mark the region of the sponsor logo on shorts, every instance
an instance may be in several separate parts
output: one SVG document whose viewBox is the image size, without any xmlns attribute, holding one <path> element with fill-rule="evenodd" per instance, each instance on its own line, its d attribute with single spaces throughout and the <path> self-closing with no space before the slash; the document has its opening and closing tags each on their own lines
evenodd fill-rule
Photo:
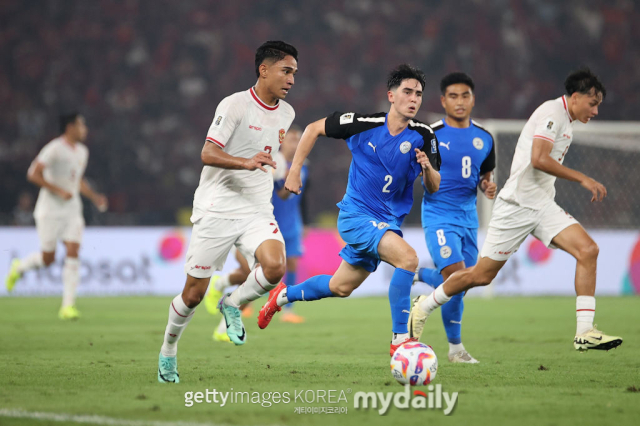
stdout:
<svg viewBox="0 0 640 426">
<path fill-rule="evenodd" d="M 445 245 L 446 246 L 441 247 L 440 252 L 441 257 L 445 259 L 450 257 L 452 253 L 452 251 L 450 247 Z"/>
<path fill-rule="evenodd" d="M 497 254 L 503 255 L 507 255 L 512 253 L 514 251 L 498 251 Z"/>
<path fill-rule="evenodd" d="M 387 223 L 383 222 L 370 221 L 374 227 L 376 227 L 380 230 L 384 229 L 385 228 L 391 226 Z"/>
<path fill-rule="evenodd" d="M 474 138 L 472 142 L 474 147 L 479 150 L 481 150 L 484 146 L 484 142 L 481 138 L 477 137 L 475 138 Z"/>
<path fill-rule="evenodd" d="M 195 267 L 193 268 L 197 269 L 206 270 L 210 270 L 211 268 L 211 266 L 205 266 L 195 265 Z"/>
<path fill-rule="evenodd" d="M 400 150 L 402 154 L 406 154 L 411 148 L 411 142 L 407 141 L 404 141 L 400 146 Z"/>
</svg>

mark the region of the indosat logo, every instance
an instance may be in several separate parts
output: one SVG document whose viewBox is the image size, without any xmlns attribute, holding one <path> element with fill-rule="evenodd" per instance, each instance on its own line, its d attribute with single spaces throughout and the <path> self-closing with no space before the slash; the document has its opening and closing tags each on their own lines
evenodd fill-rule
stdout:
<svg viewBox="0 0 640 426">
<path fill-rule="evenodd" d="M 185 250 L 185 243 L 186 239 L 181 231 L 171 231 L 160 238 L 158 249 L 158 259 L 160 263 L 168 263 L 178 261 L 182 259 L 182 256 Z"/>
<path fill-rule="evenodd" d="M 622 294 L 640 294 L 640 237 L 631 252 L 629 260 L 629 269 L 623 278 L 622 287 Z"/>
</svg>

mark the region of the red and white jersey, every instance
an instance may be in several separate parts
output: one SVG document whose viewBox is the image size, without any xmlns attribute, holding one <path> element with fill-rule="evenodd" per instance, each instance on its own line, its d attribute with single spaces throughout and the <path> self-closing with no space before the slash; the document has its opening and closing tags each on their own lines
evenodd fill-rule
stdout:
<svg viewBox="0 0 640 426">
<path fill-rule="evenodd" d="M 260 152 L 269 152 L 272 156 L 277 153 L 287 131 L 294 120 L 295 112 L 289 104 L 281 100 L 274 106 L 268 106 L 260 100 L 254 90 L 251 88 L 246 91 L 236 93 L 222 100 L 218 106 L 211 126 L 208 132 L 206 141 L 217 145 L 226 153 L 234 157 L 251 158 Z M 210 166 L 203 166 L 199 185 L 195 192 L 193 212 L 190 220 L 194 223 L 206 215 L 230 219 L 247 217 L 259 212 L 273 211 L 271 200 L 273 189 L 273 175 L 257 169 L 253 171 L 224 169 Z M 270 171 L 270 166 L 264 166 Z"/>
<path fill-rule="evenodd" d="M 35 207 L 34 216 L 38 218 L 64 218 L 69 216 L 82 214 L 82 203 L 80 197 L 80 184 L 85 171 L 88 159 L 88 150 L 86 146 L 79 142 L 71 144 L 62 136 L 51 141 L 44 146 L 34 161 L 44 164 L 43 176 L 46 181 L 59 187 L 72 194 L 72 199 L 65 200 L 45 188 L 41 188 Z"/>
<path fill-rule="evenodd" d="M 498 196 L 506 201 L 535 210 L 543 208 L 546 204 L 554 200 L 556 177 L 552 175 L 536 169 L 532 166 L 531 159 L 533 139 L 538 138 L 549 141 L 553 146 L 550 155 L 553 159 L 562 164 L 573 138 L 573 121 L 569 113 L 566 98 L 563 96 L 554 100 L 549 100 L 536 109 L 523 128 L 517 143 L 513 159 L 509 178 Z"/>
</svg>

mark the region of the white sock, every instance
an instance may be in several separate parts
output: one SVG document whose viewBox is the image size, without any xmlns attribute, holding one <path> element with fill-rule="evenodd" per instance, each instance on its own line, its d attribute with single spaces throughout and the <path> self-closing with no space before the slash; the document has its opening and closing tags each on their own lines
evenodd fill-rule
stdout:
<svg viewBox="0 0 640 426">
<path fill-rule="evenodd" d="M 214 286 L 215 289 L 221 292 L 226 288 L 230 286 L 231 284 L 229 280 L 229 274 L 227 274 L 220 276 L 220 277 L 216 282 Z"/>
<path fill-rule="evenodd" d="M 436 309 L 451 299 L 451 297 L 446 295 L 443 288 L 443 285 L 439 285 L 425 300 L 423 300 L 420 305 L 420 309 L 428 314 L 430 314 Z"/>
<path fill-rule="evenodd" d="M 20 260 L 20 264 L 18 268 L 17 268 L 19 273 L 22 274 L 30 270 L 37 269 L 41 268 L 45 266 L 41 252 L 36 252 L 31 254 L 25 258 Z"/>
<path fill-rule="evenodd" d="M 462 343 L 456 344 L 449 343 L 449 353 L 452 354 L 460 352 L 465 350 L 464 346 Z"/>
<path fill-rule="evenodd" d="M 286 305 L 290 302 L 289 301 L 287 297 L 287 289 L 285 288 L 284 290 L 279 293 L 276 301 L 277 305 L 281 307 Z"/>
<path fill-rule="evenodd" d="M 64 263 L 62 274 L 63 287 L 62 308 L 72 306 L 75 304 L 77 288 L 79 283 L 79 270 L 80 262 L 78 258 L 66 257 Z"/>
<path fill-rule="evenodd" d="M 262 267 L 259 267 L 250 273 L 246 281 L 235 290 L 229 296 L 224 299 L 224 304 L 237 308 L 243 304 L 257 299 L 277 286 L 278 283 L 269 283 L 264 275 Z"/>
<path fill-rule="evenodd" d="M 577 324 L 576 335 L 582 334 L 588 331 L 593 328 L 593 325 L 595 313 L 595 297 L 591 296 L 577 296 L 576 301 L 576 310 Z"/>
<path fill-rule="evenodd" d="M 227 330 L 226 323 L 224 319 L 225 318 L 223 318 L 217 327 L 216 332 L 220 334 L 226 334 Z"/>
<path fill-rule="evenodd" d="M 407 333 L 398 334 L 400 333 L 393 333 L 392 344 L 395 345 L 396 345 L 403 342 L 409 338 L 409 334 Z"/>
<path fill-rule="evenodd" d="M 161 348 L 161 352 L 163 356 L 168 357 L 176 356 L 177 352 L 177 345 L 181 335 L 191 319 L 196 308 L 191 308 L 187 307 L 182 298 L 182 294 L 178 294 L 172 301 L 169 308 L 169 314 L 168 323 L 165 331 L 163 344 Z"/>
</svg>

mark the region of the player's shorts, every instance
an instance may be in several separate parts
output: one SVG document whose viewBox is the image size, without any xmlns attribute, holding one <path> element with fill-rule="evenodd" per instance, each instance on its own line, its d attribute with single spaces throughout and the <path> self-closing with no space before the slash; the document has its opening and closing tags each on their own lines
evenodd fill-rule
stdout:
<svg viewBox="0 0 640 426">
<path fill-rule="evenodd" d="M 494 205 L 486 239 L 481 251 L 481 257 L 488 257 L 497 261 L 504 261 L 517 251 L 526 238 L 530 234 L 537 238 L 549 248 L 558 248 L 551 244 L 552 239 L 569 226 L 580 223 L 566 212 L 553 201 L 538 211 L 504 201 L 499 196 Z"/>
<path fill-rule="evenodd" d="M 424 227 L 424 230 L 427 247 L 439 273 L 445 268 L 456 263 L 464 261 L 466 268 L 476 264 L 478 255 L 477 238 L 477 229 L 458 226 L 447 224 Z"/>
<path fill-rule="evenodd" d="M 284 239 L 286 250 L 286 257 L 301 257 L 304 252 L 302 241 L 302 233 L 296 233 L 292 235 L 287 235 Z"/>
<path fill-rule="evenodd" d="M 206 216 L 197 221 L 193 226 L 189 247 L 186 254 L 185 273 L 195 278 L 207 278 L 212 276 L 213 272 L 222 270 L 229 253 L 234 245 L 247 260 L 252 270 L 256 262 L 255 253 L 259 246 L 266 240 L 276 240 L 285 243 L 273 214 L 259 214 L 248 218 L 238 219 L 225 219 Z"/>
<path fill-rule="evenodd" d="M 348 244 L 341 250 L 339 255 L 349 264 L 355 266 L 359 266 L 369 272 L 374 272 L 377 268 L 381 261 L 378 251 L 378 245 L 383 236 L 388 230 L 402 236 L 402 232 L 397 225 L 380 222 L 376 219 L 363 213 L 356 213 L 340 211 L 337 223 L 338 230 L 342 239 Z"/>
<path fill-rule="evenodd" d="M 42 252 L 54 252 L 58 241 L 68 242 L 81 244 L 82 242 L 85 225 L 84 217 L 79 214 L 61 218 L 39 217 L 34 218 Z"/>
</svg>

